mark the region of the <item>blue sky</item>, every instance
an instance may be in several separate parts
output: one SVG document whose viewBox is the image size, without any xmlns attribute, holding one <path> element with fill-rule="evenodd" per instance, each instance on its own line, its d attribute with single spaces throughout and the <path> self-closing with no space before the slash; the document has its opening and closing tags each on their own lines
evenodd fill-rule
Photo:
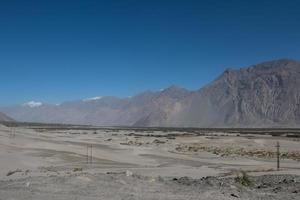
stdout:
<svg viewBox="0 0 300 200">
<path fill-rule="evenodd" d="M 0 1 L 0 57 L 1 81 L 0 88 L 1 94 L 0 105 L 8 105 L 21 103 L 32 100 L 53 103 L 59 103 L 66 100 L 82 99 L 88 97 L 109 95 L 122 97 L 131 96 L 147 89 L 156 90 L 175 84 L 192 90 L 197 89 L 215 78 L 227 67 L 238 68 L 268 60 L 283 58 L 289 58 L 300 60 L 300 1 L 275 1 L 257 0 L 247 1 L 229 0 L 225 1 L 159 0 L 147 0 L 92 1 L 86 0 L 19 1 Z"/>
</svg>

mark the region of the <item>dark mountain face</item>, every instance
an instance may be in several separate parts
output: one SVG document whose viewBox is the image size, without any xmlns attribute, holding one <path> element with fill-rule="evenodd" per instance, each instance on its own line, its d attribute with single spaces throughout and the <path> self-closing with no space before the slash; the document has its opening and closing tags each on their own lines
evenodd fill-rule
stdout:
<svg viewBox="0 0 300 200">
<path fill-rule="evenodd" d="M 50 105 L 44 105 L 36 107 L 29 107 L 23 106 L 1 109 L 6 113 L 18 120 L 27 121 L 101 125 L 108 126 L 172 126 L 195 127 L 262 127 L 289 126 L 293 127 L 300 126 L 300 63 L 295 61 L 287 60 L 279 60 L 263 63 L 238 70 L 228 69 L 215 80 L 206 86 L 198 90 L 192 92 L 176 86 L 172 86 L 164 90 L 157 92 L 147 91 L 130 98 L 121 99 L 113 97 L 106 97 L 85 101 L 77 101 L 64 103 L 58 106 Z"/>
<path fill-rule="evenodd" d="M 3 121 L 1 122 L 6 121 L 4 122 L 9 121 L 14 121 L 14 120 L 3 113 L 0 112 L 0 122 Z"/>
</svg>

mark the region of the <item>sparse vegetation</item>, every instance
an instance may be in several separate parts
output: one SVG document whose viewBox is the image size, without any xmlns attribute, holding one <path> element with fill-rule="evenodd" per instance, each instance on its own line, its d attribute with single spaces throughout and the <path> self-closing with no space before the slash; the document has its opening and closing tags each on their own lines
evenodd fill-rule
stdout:
<svg viewBox="0 0 300 200">
<path fill-rule="evenodd" d="M 77 167 L 73 169 L 73 172 L 79 172 L 83 171 L 83 169 L 79 167 Z"/>
<path fill-rule="evenodd" d="M 195 143 L 192 143 L 188 144 L 180 144 L 175 147 L 176 151 L 181 152 L 200 152 L 202 151 L 209 152 L 222 157 L 235 156 L 263 158 L 276 158 L 277 154 L 275 151 L 271 151 L 263 149 L 249 149 L 237 147 L 226 147 L 208 146 L 205 144 Z M 283 159 L 290 159 L 298 161 L 300 161 L 300 152 L 298 151 L 291 151 L 287 152 L 281 152 L 280 154 L 280 158 Z"/>
<path fill-rule="evenodd" d="M 238 172 L 234 180 L 235 180 L 235 182 L 247 187 L 250 186 L 254 185 L 253 184 L 248 175 L 245 171 L 241 171 L 239 172 Z"/>
</svg>

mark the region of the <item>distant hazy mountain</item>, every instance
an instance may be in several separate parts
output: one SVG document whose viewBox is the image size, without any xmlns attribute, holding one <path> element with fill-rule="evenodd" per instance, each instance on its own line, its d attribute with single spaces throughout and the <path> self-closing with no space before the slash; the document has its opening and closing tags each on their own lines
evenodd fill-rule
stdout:
<svg viewBox="0 0 300 200">
<path fill-rule="evenodd" d="M 215 80 L 204 87 L 196 91 L 190 91 L 176 86 L 172 86 L 164 90 L 155 92 L 147 91 L 131 98 L 101 97 L 92 98 L 79 101 L 66 102 L 59 105 L 50 105 L 37 102 L 31 102 L 18 106 L 0 109 L 5 113 L 17 120 L 24 121 L 82 124 L 88 124 L 110 126 L 172 126 L 195 127 L 287 127 L 300 127 L 300 62 L 289 60 L 277 60 L 259 64 L 238 70 L 228 69 Z"/>
<path fill-rule="evenodd" d="M 14 121 L 14 120 L 3 113 L 0 112 L 0 122 L 7 121 Z"/>
</svg>

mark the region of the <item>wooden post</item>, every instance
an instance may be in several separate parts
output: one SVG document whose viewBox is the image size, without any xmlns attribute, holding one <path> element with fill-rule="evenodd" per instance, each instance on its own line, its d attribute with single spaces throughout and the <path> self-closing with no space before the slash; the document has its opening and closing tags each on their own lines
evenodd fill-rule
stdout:
<svg viewBox="0 0 300 200">
<path fill-rule="evenodd" d="M 90 162 L 91 164 L 93 159 L 92 154 L 92 143 L 90 146 Z"/>
<path fill-rule="evenodd" d="M 92 144 L 87 144 L 86 157 L 86 162 L 87 164 L 91 164 L 93 161 L 93 159 L 92 152 L 93 154 L 92 149 Z"/>
<path fill-rule="evenodd" d="M 15 131 L 14 127 L 11 127 L 10 130 L 9 138 L 14 138 L 15 136 Z"/>
<path fill-rule="evenodd" d="M 280 166 L 280 145 L 278 141 L 277 142 L 276 146 L 277 150 L 277 169 L 279 172 Z"/>
<path fill-rule="evenodd" d="M 89 148 L 89 145 L 87 145 L 86 158 L 86 162 L 88 165 L 89 161 L 89 150 L 88 152 Z"/>
</svg>

